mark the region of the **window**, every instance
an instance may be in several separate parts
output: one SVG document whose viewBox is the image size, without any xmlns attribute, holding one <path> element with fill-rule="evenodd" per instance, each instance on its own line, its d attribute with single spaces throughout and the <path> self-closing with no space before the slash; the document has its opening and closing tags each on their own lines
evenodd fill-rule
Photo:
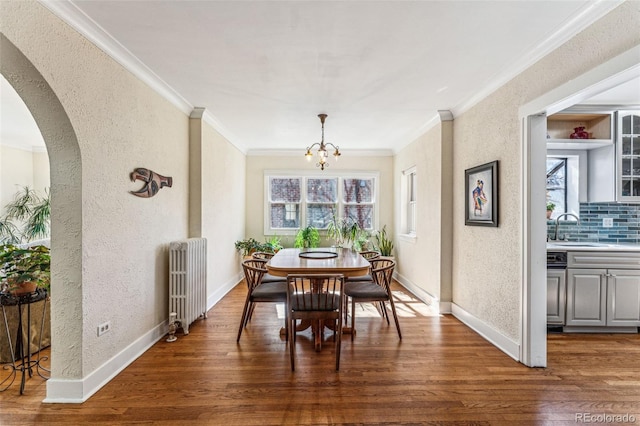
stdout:
<svg viewBox="0 0 640 426">
<path fill-rule="evenodd" d="M 567 212 L 566 206 L 567 206 L 567 158 L 549 157 L 547 159 L 547 181 L 546 185 L 547 197 L 547 203 L 552 203 L 555 205 L 552 218 L 556 217 L 560 214 Z"/>
<path fill-rule="evenodd" d="M 414 169 L 407 177 L 408 193 L 408 199 L 407 222 L 407 234 L 415 234 L 416 232 L 417 193 L 417 186 L 416 173 Z"/>
<path fill-rule="evenodd" d="M 323 173 L 319 176 L 312 172 L 265 171 L 265 235 L 280 234 L 280 235 L 295 234 L 300 227 L 311 226 L 321 229 L 326 229 L 334 214 L 340 217 L 351 217 L 364 229 L 372 230 L 377 228 L 377 173 L 357 172 L 338 174 Z"/>
<path fill-rule="evenodd" d="M 416 235 L 417 209 L 417 185 L 416 168 L 413 167 L 404 171 L 403 172 L 401 188 L 402 212 L 402 221 L 401 225 L 404 234 L 413 237 Z"/>
<path fill-rule="evenodd" d="M 277 229 L 297 229 L 300 225 L 301 182 L 300 178 L 273 177 L 269 179 L 269 186 L 270 228 Z"/>
</svg>

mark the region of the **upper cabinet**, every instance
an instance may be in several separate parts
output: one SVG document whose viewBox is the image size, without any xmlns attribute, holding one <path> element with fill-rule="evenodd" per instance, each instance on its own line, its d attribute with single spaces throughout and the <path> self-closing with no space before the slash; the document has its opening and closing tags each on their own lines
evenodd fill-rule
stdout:
<svg viewBox="0 0 640 426">
<path fill-rule="evenodd" d="M 616 143 L 618 147 L 618 201 L 625 201 L 640 202 L 640 111 L 619 111 L 618 114 Z"/>
</svg>

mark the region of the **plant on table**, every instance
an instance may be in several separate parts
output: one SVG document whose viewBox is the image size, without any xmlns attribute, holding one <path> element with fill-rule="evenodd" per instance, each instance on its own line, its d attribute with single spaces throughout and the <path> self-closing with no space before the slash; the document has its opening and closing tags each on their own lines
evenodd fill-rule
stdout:
<svg viewBox="0 0 640 426">
<path fill-rule="evenodd" d="M 50 250 L 45 246 L 36 246 L 23 249 L 11 244 L 0 245 L 0 278 L 7 286 L 9 291 L 15 294 L 33 292 L 37 288 L 50 289 Z"/>
<path fill-rule="evenodd" d="M 301 229 L 297 233 L 294 245 L 295 248 L 318 248 L 320 241 L 319 232 L 315 227 L 311 226 L 306 227 Z"/>
<path fill-rule="evenodd" d="M 334 239 L 336 247 L 344 247 L 355 241 L 361 229 L 357 221 L 350 217 L 344 218 L 339 218 L 333 213 L 332 219 L 329 223 L 327 229 L 327 236 Z"/>
</svg>

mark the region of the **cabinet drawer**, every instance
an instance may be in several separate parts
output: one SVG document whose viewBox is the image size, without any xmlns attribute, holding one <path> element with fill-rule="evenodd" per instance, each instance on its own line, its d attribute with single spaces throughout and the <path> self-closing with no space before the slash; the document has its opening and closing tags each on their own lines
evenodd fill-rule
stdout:
<svg viewBox="0 0 640 426">
<path fill-rule="evenodd" d="M 581 251 L 579 252 L 568 252 L 568 267 L 579 268 L 593 268 L 640 269 L 640 253 L 634 252 L 595 252 Z"/>
</svg>

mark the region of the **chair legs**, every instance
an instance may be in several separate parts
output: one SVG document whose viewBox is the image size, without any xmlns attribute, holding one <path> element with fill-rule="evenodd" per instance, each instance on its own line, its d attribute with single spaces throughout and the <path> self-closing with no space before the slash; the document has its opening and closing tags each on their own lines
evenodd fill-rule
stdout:
<svg viewBox="0 0 640 426">
<path fill-rule="evenodd" d="M 243 330 L 246 325 L 249 312 L 252 307 L 252 304 L 250 300 L 250 296 L 248 293 L 245 303 L 242 315 L 238 333 L 237 338 L 237 342 L 239 342 L 241 335 Z"/>
<path fill-rule="evenodd" d="M 355 320 L 356 312 L 355 308 L 356 300 L 352 296 L 351 301 L 351 340 L 354 341 L 355 331 Z M 397 315 L 393 298 L 390 298 L 389 300 L 391 308 L 400 341 L 402 339 L 400 327 L 399 322 Z M 386 319 L 387 323 L 390 324 L 389 317 L 388 313 L 386 309 L 386 305 L 384 301 L 380 301 L 381 309 L 380 307 L 382 319 Z M 345 312 L 345 318 L 348 316 Z"/>
</svg>

